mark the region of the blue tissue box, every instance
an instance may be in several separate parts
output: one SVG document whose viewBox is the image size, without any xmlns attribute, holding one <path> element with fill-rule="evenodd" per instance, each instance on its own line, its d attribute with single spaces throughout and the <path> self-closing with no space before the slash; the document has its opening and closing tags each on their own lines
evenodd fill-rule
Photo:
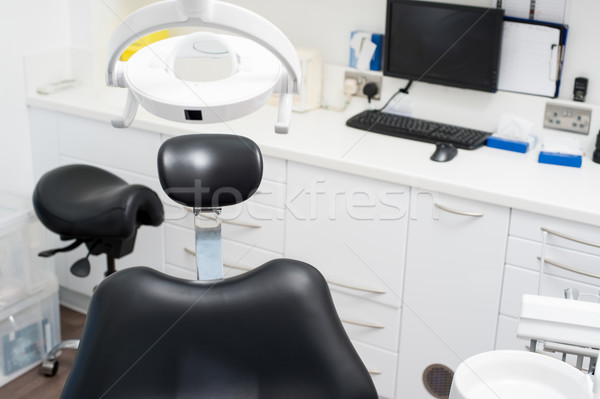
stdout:
<svg viewBox="0 0 600 399">
<path fill-rule="evenodd" d="M 557 165 L 575 167 L 581 167 L 582 161 L 582 155 L 577 155 L 567 154 L 547 152 L 541 151 L 539 155 L 538 162 L 541 163 L 553 164 Z"/>
<path fill-rule="evenodd" d="M 349 63 L 350 67 L 362 69 L 366 70 L 379 71 L 382 69 L 382 61 L 383 41 L 384 35 L 380 34 L 360 31 L 354 31 L 351 33 L 350 48 L 350 61 Z M 359 58 L 361 51 L 367 43 L 368 40 L 371 47 L 375 46 L 373 53 L 369 60 L 362 60 L 362 64 L 363 68 L 360 68 Z"/>
<path fill-rule="evenodd" d="M 529 143 L 521 141 L 507 139 L 499 137 L 494 136 L 490 136 L 487 140 L 486 145 L 489 147 L 501 149 L 511 151 L 522 153 L 526 153 L 529 148 Z"/>
</svg>

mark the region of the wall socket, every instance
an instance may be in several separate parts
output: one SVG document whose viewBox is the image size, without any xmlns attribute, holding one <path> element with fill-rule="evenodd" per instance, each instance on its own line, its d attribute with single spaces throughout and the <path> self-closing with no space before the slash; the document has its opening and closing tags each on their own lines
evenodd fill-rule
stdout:
<svg viewBox="0 0 600 399">
<path fill-rule="evenodd" d="M 353 71 L 346 71 L 344 77 L 346 79 L 353 78 L 357 80 L 358 84 L 358 92 L 353 96 L 362 97 L 367 97 L 363 92 L 364 85 L 372 82 L 376 84 L 378 88 L 378 93 L 372 98 L 375 100 L 380 100 L 381 96 L 382 86 L 382 77 L 377 75 L 368 74 L 363 72 Z"/>
<path fill-rule="evenodd" d="M 571 132 L 586 135 L 589 133 L 591 118 L 591 109 L 568 106 L 550 103 L 546 103 L 546 108 L 544 118 L 544 128 Z"/>
</svg>

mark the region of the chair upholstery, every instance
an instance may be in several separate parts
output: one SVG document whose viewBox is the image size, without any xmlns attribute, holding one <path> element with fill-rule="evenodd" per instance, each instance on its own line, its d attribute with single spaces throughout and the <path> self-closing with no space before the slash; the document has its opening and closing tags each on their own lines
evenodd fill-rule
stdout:
<svg viewBox="0 0 600 399">
<path fill-rule="evenodd" d="M 33 193 L 33 204 L 38 218 L 48 229 L 60 235 L 62 239 L 80 239 L 90 246 L 96 239 L 103 239 L 107 245 L 96 246 L 92 252 L 93 254 L 108 253 L 116 259 L 132 251 L 137 229 L 140 225 L 159 226 L 163 220 L 163 211 L 162 204 L 156 193 L 145 186 L 128 184 L 123 180 L 111 173 L 99 168 L 87 165 L 67 165 L 48 171 L 39 181 Z"/>
<path fill-rule="evenodd" d="M 240 276 L 214 282 L 202 282 L 177 279 L 143 267 L 126 269 L 106 278 L 95 291 L 89 308 L 80 346 L 61 398 L 114 398 L 287 399 L 376 399 L 377 395 L 372 380 L 353 347 L 336 313 L 327 284 L 317 270 L 302 262 L 279 258 Z"/>
</svg>

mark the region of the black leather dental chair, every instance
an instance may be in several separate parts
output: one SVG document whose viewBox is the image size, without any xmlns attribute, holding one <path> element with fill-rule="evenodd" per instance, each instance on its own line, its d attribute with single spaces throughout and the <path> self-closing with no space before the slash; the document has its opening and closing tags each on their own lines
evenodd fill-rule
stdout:
<svg viewBox="0 0 600 399">
<path fill-rule="evenodd" d="M 163 209 L 161 201 L 155 192 L 142 185 L 128 184 L 120 178 L 111 173 L 96 167 L 85 165 L 67 165 L 52 170 L 43 175 L 34 189 L 33 200 L 34 209 L 40 221 L 50 230 L 59 235 L 62 240 L 73 240 L 71 244 L 65 247 L 41 252 L 40 256 L 48 257 L 60 252 L 70 251 L 85 243 L 89 254 L 71 265 L 71 273 L 78 277 L 87 277 L 90 272 L 89 256 L 105 254 L 107 261 L 106 277 L 115 272 L 115 260 L 132 252 L 138 229 L 141 225 L 159 226 L 163 220 Z M 62 342 L 48 353 L 42 364 L 42 372 L 49 376 L 55 375 L 58 365 L 56 358 L 57 353 L 64 348 L 77 348 L 78 340 L 71 340 Z"/>
<path fill-rule="evenodd" d="M 349 339 L 337 315 L 328 286 L 321 274 L 307 263 L 278 258 L 237 277 L 199 281 L 182 280 L 145 267 L 134 267 L 114 273 L 103 280 L 93 294 L 78 351 L 61 399 L 90 398 L 281 399 L 376 399 L 377 394 L 371 378 Z M 159 151 L 158 168 L 162 186 L 171 198 L 184 206 L 193 207 L 197 218 L 200 213 L 243 202 L 255 192 L 262 177 L 262 155 L 255 143 L 239 135 L 182 135 L 166 141 Z M 198 264 L 198 273 L 201 277 L 203 264 Z"/>
</svg>

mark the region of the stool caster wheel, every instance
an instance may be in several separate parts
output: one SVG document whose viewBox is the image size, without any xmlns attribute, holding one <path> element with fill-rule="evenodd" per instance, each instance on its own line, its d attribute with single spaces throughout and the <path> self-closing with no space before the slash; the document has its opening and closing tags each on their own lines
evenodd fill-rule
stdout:
<svg viewBox="0 0 600 399">
<path fill-rule="evenodd" d="M 42 362 L 41 367 L 41 371 L 43 375 L 50 377 L 52 377 L 56 375 L 59 364 L 57 360 L 53 359 L 44 359 Z"/>
</svg>

